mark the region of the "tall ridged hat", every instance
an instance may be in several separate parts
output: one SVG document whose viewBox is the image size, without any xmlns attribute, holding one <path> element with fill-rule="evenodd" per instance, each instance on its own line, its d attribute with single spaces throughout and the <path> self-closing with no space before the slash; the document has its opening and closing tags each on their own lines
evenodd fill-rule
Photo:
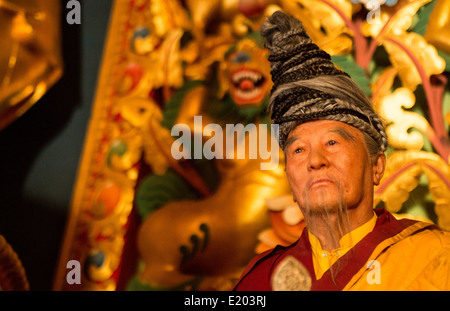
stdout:
<svg viewBox="0 0 450 311">
<path fill-rule="evenodd" d="M 268 109 L 271 114 L 272 123 L 279 124 L 279 143 L 282 150 L 289 133 L 298 125 L 305 122 L 317 120 L 331 120 L 340 121 L 351 125 L 366 133 L 377 142 L 380 151 L 385 151 L 387 146 L 387 137 L 382 123 L 379 117 L 373 109 L 371 102 L 363 92 L 348 74 L 336 68 L 332 62 L 330 55 L 314 44 L 299 20 L 280 11 L 277 11 L 264 22 L 261 28 L 261 33 L 266 40 L 264 45 L 270 52 L 271 74 L 274 85 L 271 91 L 271 97 Z"/>
</svg>

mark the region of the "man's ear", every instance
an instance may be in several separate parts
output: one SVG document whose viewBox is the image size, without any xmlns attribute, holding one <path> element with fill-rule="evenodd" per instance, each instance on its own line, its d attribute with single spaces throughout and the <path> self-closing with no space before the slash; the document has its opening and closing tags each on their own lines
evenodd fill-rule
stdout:
<svg viewBox="0 0 450 311">
<path fill-rule="evenodd" d="M 386 163 L 386 157 L 384 153 L 383 152 L 379 152 L 379 153 L 376 160 L 373 164 L 373 181 L 374 185 L 379 185 L 380 182 L 384 174 Z"/>
</svg>

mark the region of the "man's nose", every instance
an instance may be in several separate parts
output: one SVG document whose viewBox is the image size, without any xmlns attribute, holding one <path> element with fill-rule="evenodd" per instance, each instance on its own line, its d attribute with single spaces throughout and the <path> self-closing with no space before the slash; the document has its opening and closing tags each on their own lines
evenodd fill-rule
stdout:
<svg viewBox="0 0 450 311">
<path fill-rule="evenodd" d="M 329 165 L 329 161 L 327 157 L 323 151 L 319 149 L 312 149 L 309 154 L 308 163 L 308 169 L 313 170 L 320 169 Z"/>
</svg>

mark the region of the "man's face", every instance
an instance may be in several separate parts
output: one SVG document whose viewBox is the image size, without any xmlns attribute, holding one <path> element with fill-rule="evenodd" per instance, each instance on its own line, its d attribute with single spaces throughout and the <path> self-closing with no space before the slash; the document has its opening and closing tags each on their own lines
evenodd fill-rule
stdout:
<svg viewBox="0 0 450 311">
<path fill-rule="evenodd" d="M 331 212 L 342 203 L 346 204 L 348 209 L 356 208 L 361 205 L 372 206 L 373 198 L 373 186 L 378 183 L 380 177 L 376 173 L 376 164 L 372 164 L 364 142 L 363 134 L 357 129 L 347 124 L 338 121 L 320 120 L 305 123 L 298 126 L 288 135 L 285 148 L 286 160 L 286 174 L 295 198 L 304 214 L 307 205 L 310 213 L 321 213 L 325 211 Z"/>
</svg>

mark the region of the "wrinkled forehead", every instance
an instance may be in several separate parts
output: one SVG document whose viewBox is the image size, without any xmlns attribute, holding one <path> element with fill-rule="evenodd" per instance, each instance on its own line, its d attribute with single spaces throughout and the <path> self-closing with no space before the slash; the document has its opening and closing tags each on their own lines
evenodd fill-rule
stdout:
<svg viewBox="0 0 450 311">
<path fill-rule="evenodd" d="M 332 133 L 336 134 L 340 136 L 344 139 L 356 143 L 360 142 L 363 143 L 363 133 L 357 128 L 343 122 L 330 120 L 318 120 L 314 121 L 311 121 L 299 124 L 288 134 L 285 145 L 285 149 L 289 147 L 294 141 L 301 141 L 314 140 L 318 139 L 324 135 L 328 133 Z"/>
</svg>

